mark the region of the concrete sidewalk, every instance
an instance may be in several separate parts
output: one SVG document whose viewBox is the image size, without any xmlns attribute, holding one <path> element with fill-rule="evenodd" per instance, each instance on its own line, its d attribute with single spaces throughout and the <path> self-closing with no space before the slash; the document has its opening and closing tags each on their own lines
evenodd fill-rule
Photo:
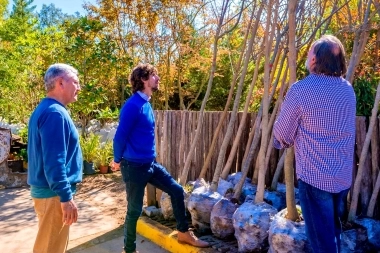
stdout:
<svg viewBox="0 0 380 253">
<path fill-rule="evenodd" d="M 0 248 L 1 252 L 22 253 L 32 252 L 32 249 L 37 230 L 38 222 L 33 207 L 33 205 L 28 188 L 18 188 L 16 189 L 4 189 L 0 190 Z M 69 253 L 109 253 L 114 252 L 118 253 L 122 251 L 123 241 L 123 227 L 119 226 L 116 219 L 112 217 L 103 215 L 101 211 L 90 203 L 84 200 L 77 202 L 79 210 L 79 217 L 78 222 L 71 227 L 68 249 Z M 168 252 L 142 236 L 138 236 L 137 241 L 137 249 L 142 253 L 163 253 Z"/>
</svg>

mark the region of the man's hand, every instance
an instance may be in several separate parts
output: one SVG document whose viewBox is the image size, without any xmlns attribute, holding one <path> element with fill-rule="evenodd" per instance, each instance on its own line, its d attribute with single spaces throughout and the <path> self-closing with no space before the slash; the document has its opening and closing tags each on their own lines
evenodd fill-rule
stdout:
<svg viewBox="0 0 380 253">
<path fill-rule="evenodd" d="M 71 200 L 70 200 L 66 202 L 61 202 L 61 206 L 63 214 L 62 221 L 65 225 L 70 225 L 73 223 L 77 222 L 78 214 L 78 210 L 76 205 L 72 198 Z"/>
<path fill-rule="evenodd" d="M 119 171 L 120 169 L 120 163 L 116 163 L 115 161 L 111 161 L 109 165 L 110 166 L 112 171 Z"/>
</svg>

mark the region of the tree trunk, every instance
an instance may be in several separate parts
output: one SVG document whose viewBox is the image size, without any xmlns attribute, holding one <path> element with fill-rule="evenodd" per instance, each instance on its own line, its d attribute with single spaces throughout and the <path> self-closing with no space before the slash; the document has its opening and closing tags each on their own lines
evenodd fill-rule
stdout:
<svg viewBox="0 0 380 253">
<path fill-rule="evenodd" d="M 216 61 L 218 50 L 218 41 L 221 36 L 221 31 L 223 24 L 224 17 L 227 11 L 228 7 L 229 0 L 224 0 L 222 9 L 214 39 L 213 50 L 212 66 L 211 66 L 209 79 L 207 88 L 206 93 L 203 99 L 201 107 L 199 114 L 195 136 L 193 140 L 188 154 L 186 158 L 185 164 L 181 175 L 179 184 L 180 183 L 183 187 L 186 183 L 190 166 L 195 150 L 197 144 L 201 133 L 203 121 L 205 107 L 208 99 L 210 95 L 213 81 L 216 69 Z"/>
<path fill-rule="evenodd" d="M 356 29 L 355 35 L 354 44 L 348 68 L 347 67 L 346 79 L 351 83 L 353 82 L 355 70 L 362 56 L 369 37 L 370 23 L 370 13 L 372 1 L 368 0 L 366 8 L 365 15 L 361 24 L 357 30 Z M 361 11 L 361 8 L 359 8 L 359 11 Z"/>
<path fill-rule="evenodd" d="M 276 191 L 277 189 L 278 180 L 280 176 L 284 166 L 284 162 L 287 150 L 285 150 L 282 155 L 280 159 L 277 164 L 276 170 L 272 180 L 271 189 L 272 191 Z"/>
<path fill-rule="evenodd" d="M 199 178 L 200 179 L 205 177 L 207 170 L 210 165 L 211 160 L 214 153 L 215 148 L 218 136 L 224 122 L 227 116 L 229 107 L 234 93 L 234 89 L 238 78 L 242 60 L 244 55 L 246 43 L 252 22 L 254 16 L 254 12 L 252 12 L 248 28 L 247 28 L 242 46 L 241 51 L 238 62 L 235 69 L 231 84 L 227 101 L 223 112 L 220 121 L 219 121 L 214 133 L 213 136 L 212 142 L 209 148 L 208 153 L 203 165 Z"/>
<path fill-rule="evenodd" d="M 237 149 L 240 144 L 240 139 L 244 129 L 245 129 L 246 124 L 246 120 L 248 112 L 248 108 L 251 101 L 252 94 L 254 86 L 257 80 L 258 73 L 260 61 L 262 56 L 261 52 L 257 58 L 255 65 L 255 69 L 253 78 L 251 83 L 249 92 L 247 94 L 245 105 L 242 118 L 237 132 L 227 161 L 222 172 L 221 177 L 222 179 L 226 179 L 228 175 L 233 161 L 236 154 Z"/>
<path fill-rule="evenodd" d="M 358 202 L 360 188 L 363 172 L 365 162 L 367 154 L 368 154 L 368 150 L 374 126 L 376 122 L 377 114 L 379 105 L 380 97 L 380 84 L 379 82 L 377 89 L 375 100 L 369 125 L 367 133 L 361 154 L 359 162 L 359 166 L 354 185 L 354 188 L 352 194 L 350 209 L 349 213 L 348 218 L 349 221 L 353 221 L 355 219 Z"/>
<path fill-rule="evenodd" d="M 299 218 L 295 203 L 294 184 L 294 170 L 293 166 L 294 162 L 294 148 L 292 147 L 287 150 L 285 158 L 285 174 L 286 190 L 287 216 L 288 219 L 294 221 Z M 288 5 L 289 25 L 289 56 L 288 60 L 289 70 L 289 88 L 296 80 L 296 62 L 297 58 L 296 41 L 295 43 L 296 35 L 296 17 L 295 12 L 297 4 L 297 0 L 290 0 Z"/>
<path fill-rule="evenodd" d="M 372 217 L 373 217 L 374 210 L 375 208 L 376 202 L 378 195 L 380 187 L 380 172 L 377 177 L 376 183 L 373 190 L 372 194 L 367 211 L 367 216 Z"/>
<path fill-rule="evenodd" d="M 231 116 L 223 142 L 219 152 L 217 163 L 211 185 L 211 190 L 216 191 L 221 171 L 224 161 L 226 150 L 233 132 L 233 127 L 235 123 L 237 116 L 237 112 L 240 100 L 242 89 L 244 84 L 244 80 L 247 72 L 248 66 L 250 60 L 257 31 L 259 24 L 260 19 L 258 18 L 255 24 L 252 29 L 251 37 L 248 44 L 248 48 L 245 57 L 243 68 L 235 98 L 233 109 Z M 261 18 L 261 13 L 264 5 L 261 5 L 257 16 Z"/>
<path fill-rule="evenodd" d="M 264 197 L 265 183 L 265 175 L 266 171 L 265 164 L 265 154 L 267 149 L 268 141 L 268 124 L 269 102 L 270 74 L 271 69 L 269 64 L 271 47 L 272 47 L 272 42 L 274 31 L 274 25 L 271 30 L 271 26 L 272 8 L 276 9 L 273 4 L 273 0 L 269 0 L 267 7 L 267 16 L 266 29 L 264 34 L 265 54 L 264 80 L 264 92 L 262 100 L 263 106 L 263 115 L 261 125 L 262 133 L 261 144 L 258 158 L 260 166 L 259 167 L 259 173 L 258 178 L 257 191 L 255 197 L 255 203 L 259 203 L 263 202 Z M 275 5 L 277 6 L 277 1 Z"/>
<path fill-rule="evenodd" d="M 256 124 L 256 128 L 254 130 L 255 132 L 252 143 L 249 149 L 249 151 L 247 157 L 243 162 L 242 171 L 242 175 L 240 181 L 235 185 L 234 190 L 234 194 L 233 198 L 236 202 L 239 199 L 241 194 L 243 185 L 244 185 L 245 179 L 248 173 L 253 157 L 253 156 L 256 152 L 261 135 L 260 127 L 261 123 L 261 114 L 260 117 L 258 116 L 255 123 Z"/>
</svg>

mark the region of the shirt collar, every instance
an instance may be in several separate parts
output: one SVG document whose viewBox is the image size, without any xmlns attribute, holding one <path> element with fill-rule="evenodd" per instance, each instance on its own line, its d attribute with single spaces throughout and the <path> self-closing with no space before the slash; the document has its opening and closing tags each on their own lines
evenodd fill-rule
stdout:
<svg viewBox="0 0 380 253">
<path fill-rule="evenodd" d="M 144 93 L 140 91 L 137 91 L 137 92 L 144 100 L 149 101 L 150 101 L 151 97 L 148 96 Z"/>
</svg>

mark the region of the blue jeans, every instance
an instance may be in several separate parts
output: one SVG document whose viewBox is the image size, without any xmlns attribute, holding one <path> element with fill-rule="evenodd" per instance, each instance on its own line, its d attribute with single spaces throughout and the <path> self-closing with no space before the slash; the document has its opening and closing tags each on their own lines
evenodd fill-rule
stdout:
<svg viewBox="0 0 380 253">
<path fill-rule="evenodd" d="M 336 193 L 332 193 L 321 190 L 306 183 L 298 179 L 300 205 L 301 203 L 302 213 L 306 227 L 306 234 L 314 253 L 331 253 L 340 252 L 340 239 L 342 228 L 340 220 L 345 210 L 345 203 L 349 189 Z"/>
<path fill-rule="evenodd" d="M 177 222 L 177 231 L 184 232 L 188 231 L 188 225 L 186 217 L 186 212 L 184 202 L 184 190 L 171 176 L 162 165 L 155 161 L 151 163 L 139 163 L 122 160 L 121 163 L 121 172 L 126 185 L 127 205 L 127 212 L 124 227 L 124 249 L 127 253 L 135 251 L 136 247 L 136 229 L 137 221 L 142 212 L 144 192 L 147 183 L 149 183 L 165 192 L 170 196 L 173 209 L 173 212 Z"/>
</svg>

